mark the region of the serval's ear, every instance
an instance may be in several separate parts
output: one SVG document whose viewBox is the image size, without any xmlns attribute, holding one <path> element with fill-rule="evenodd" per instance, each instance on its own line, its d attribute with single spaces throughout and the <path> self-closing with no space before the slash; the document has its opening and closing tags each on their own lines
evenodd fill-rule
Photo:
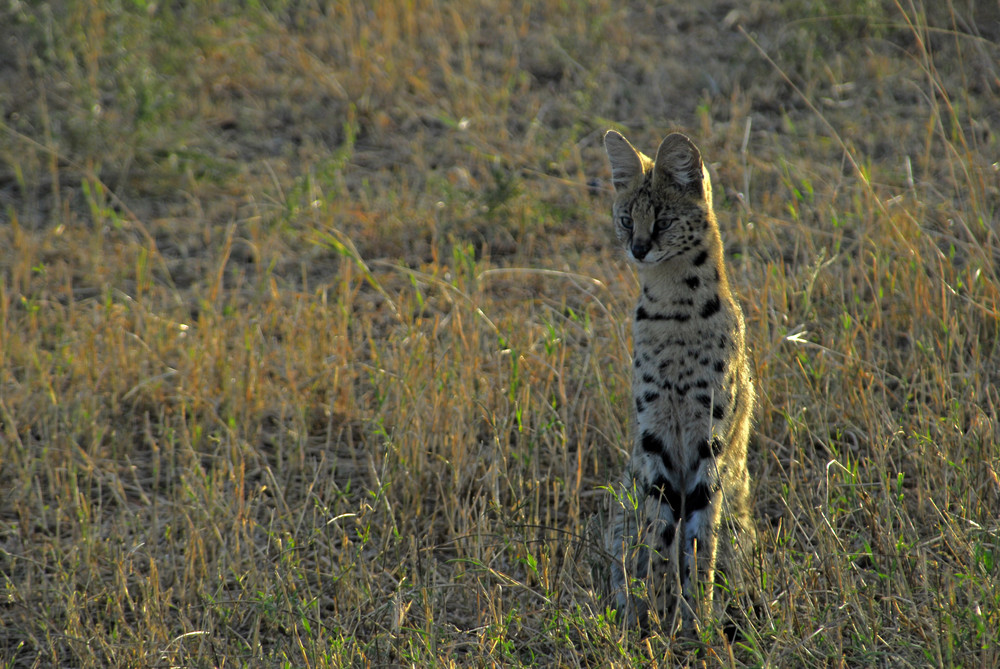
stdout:
<svg viewBox="0 0 1000 669">
<path fill-rule="evenodd" d="M 699 193 L 703 193 L 703 183 L 705 176 L 701 156 L 699 151 L 689 138 L 679 133 L 671 133 L 661 143 L 656 154 L 654 170 L 654 181 L 664 180 L 684 190 L 689 189 L 696 189 Z"/>
<path fill-rule="evenodd" d="M 638 176 L 639 178 L 643 173 L 642 161 L 639 154 L 629 142 L 621 134 L 614 130 L 608 130 L 604 137 L 604 144 L 610 161 L 612 172 L 612 181 L 616 191 L 620 192 L 630 187 Z"/>
</svg>

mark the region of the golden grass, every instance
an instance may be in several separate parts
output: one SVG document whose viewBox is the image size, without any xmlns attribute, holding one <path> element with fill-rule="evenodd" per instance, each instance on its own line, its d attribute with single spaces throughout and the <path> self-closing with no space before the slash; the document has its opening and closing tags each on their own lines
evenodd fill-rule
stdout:
<svg viewBox="0 0 1000 669">
<path fill-rule="evenodd" d="M 1000 80 L 997 7 L 856 1 L 834 12 L 810 2 L 688 6 L 602 2 L 308 2 L 243 7 L 67 1 L 1 8 L 0 92 L 0 356 L 0 660 L 7 666 L 673 666 L 995 666 L 1000 660 L 1000 429 L 1000 304 L 996 111 Z M 659 634 L 643 640 L 607 619 L 592 521 L 629 448 L 629 316 L 636 283 L 611 235 L 609 175 L 599 138 L 613 124 L 649 148 L 670 128 L 688 131 L 709 159 L 733 277 L 744 304 L 761 400 L 751 458 L 761 539 L 757 564 L 746 567 L 764 594 L 735 645 L 710 628 L 696 653 Z"/>
</svg>

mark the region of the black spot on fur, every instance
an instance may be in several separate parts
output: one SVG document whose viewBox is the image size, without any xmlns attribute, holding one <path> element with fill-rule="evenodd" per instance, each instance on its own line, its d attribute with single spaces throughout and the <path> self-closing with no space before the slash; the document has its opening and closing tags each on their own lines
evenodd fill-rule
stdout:
<svg viewBox="0 0 1000 669">
<path fill-rule="evenodd" d="M 642 434 L 641 445 L 644 451 L 658 455 L 664 452 L 664 445 L 661 439 L 655 434 L 649 432 L 645 432 Z"/>
<path fill-rule="evenodd" d="M 659 393 L 651 391 L 648 391 L 643 395 L 642 400 L 647 403 L 651 403 L 655 401 L 659 398 Z"/>
<path fill-rule="evenodd" d="M 720 438 L 716 437 L 710 441 L 706 439 L 702 441 L 698 444 L 698 455 L 700 461 L 712 457 L 718 457 L 722 452 L 724 446 L 724 442 Z M 697 469 L 699 462 L 693 463 L 693 469 Z"/>
<path fill-rule="evenodd" d="M 661 539 L 663 548 L 669 548 L 672 544 L 675 536 L 676 528 L 676 524 L 670 524 L 664 528 L 661 534 Z"/>
<path fill-rule="evenodd" d="M 725 370 L 724 369 L 725 366 L 723 361 L 717 361 L 714 365 L 714 369 L 716 373 L 721 373 Z"/>
<path fill-rule="evenodd" d="M 715 405 L 712 412 L 713 418 L 717 420 L 721 420 L 725 417 L 726 413 L 726 408 L 720 405 Z"/>
<path fill-rule="evenodd" d="M 675 465 L 671 456 L 668 449 L 664 447 L 661 453 L 661 461 L 663 464 L 665 470 L 671 472 L 675 470 Z"/>
<path fill-rule="evenodd" d="M 707 251 L 703 250 L 692 260 L 692 265 L 697 267 L 703 265 L 707 259 L 708 255 Z"/>
<path fill-rule="evenodd" d="M 671 320 L 679 322 L 685 322 L 690 319 L 690 315 L 685 313 L 675 313 L 669 314 L 655 313 L 651 314 L 643 307 L 641 306 L 637 308 L 635 317 L 636 321 L 647 320 L 662 321 L 667 320 Z"/>
<path fill-rule="evenodd" d="M 697 276 L 691 276 L 684 279 L 685 284 L 691 289 L 693 290 L 697 289 L 700 285 L 700 278 Z"/>
<path fill-rule="evenodd" d="M 718 295 L 715 295 L 704 304 L 700 312 L 700 316 L 703 318 L 708 318 L 720 311 L 721 305 Z"/>
<path fill-rule="evenodd" d="M 700 482 L 686 495 L 685 502 L 685 516 L 688 520 L 693 514 L 701 511 L 707 507 L 711 501 L 714 494 L 717 489 L 715 486 L 711 486 L 704 482 Z"/>
<path fill-rule="evenodd" d="M 698 444 L 698 458 L 701 460 L 711 457 L 712 453 L 712 449 L 710 448 L 709 441 L 706 439 Z"/>
<path fill-rule="evenodd" d="M 651 494 L 656 495 L 661 503 L 666 502 L 670 507 L 673 512 L 675 517 L 679 517 L 681 504 L 681 495 L 665 477 L 661 476 L 654 480 L 651 486 Z"/>
<path fill-rule="evenodd" d="M 709 395 L 701 394 L 694 397 L 703 407 L 707 409 L 711 408 L 712 404 L 712 399 Z"/>
</svg>

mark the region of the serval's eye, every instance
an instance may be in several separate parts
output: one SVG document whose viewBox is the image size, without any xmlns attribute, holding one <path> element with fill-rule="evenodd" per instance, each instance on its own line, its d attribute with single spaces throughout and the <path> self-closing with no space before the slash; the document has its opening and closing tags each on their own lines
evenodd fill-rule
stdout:
<svg viewBox="0 0 1000 669">
<path fill-rule="evenodd" d="M 623 228 L 627 230 L 632 230 L 633 226 L 633 222 L 632 217 L 626 214 L 621 214 L 618 219 L 618 224 Z"/>
<path fill-rule="evenodd" d="M 671 227 L 677 219 L 673 216 L 664 215 L 657 218 L 655 222 L 654 229 L 655 233 L 661 232 Z"/>
</svg>

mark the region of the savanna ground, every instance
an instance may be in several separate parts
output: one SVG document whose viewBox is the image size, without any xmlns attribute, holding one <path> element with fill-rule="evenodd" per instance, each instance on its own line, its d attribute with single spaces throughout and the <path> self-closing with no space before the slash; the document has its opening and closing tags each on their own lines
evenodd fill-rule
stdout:
<svg viewBox="0 0 1000 669">
<path fill-rule="evenodd" d="M 0 55 L 0 659 L 6 667 L 208 666 L 559 666 L 992 667 L 1000 663 L 1000 319 L 1000 65 L 1000 7 L 994 2 L 636 2 L 395 0 L 383 2 L 170 3 L 65 1 L 3 4 Z M 697 652 L 658 633 L 646 638 L 619 629 L 605 610 L 593 524 L 629 447 L 629 317 L 637 282 L 611 236 L 609 173 L 600 137 L 612 125 L 649 152 L 671 128 L 690 133 L 710 163 L 731 274 L 746 313 L 760 400 L 750 458 L 760 539 L 756 563 L 744 566 L 763 594 L 735 644 L 709 625 Z"/>
</svg>

